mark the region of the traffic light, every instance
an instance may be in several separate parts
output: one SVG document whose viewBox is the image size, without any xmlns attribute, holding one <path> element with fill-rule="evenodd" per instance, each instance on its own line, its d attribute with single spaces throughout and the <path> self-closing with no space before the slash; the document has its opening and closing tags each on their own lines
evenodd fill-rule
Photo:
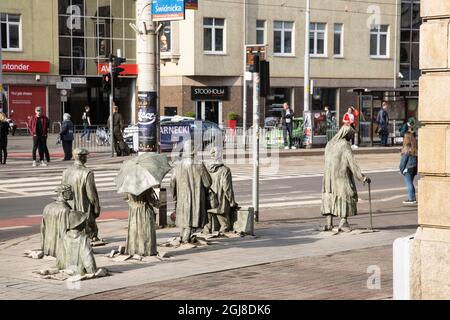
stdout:
<svg viewBox="0 0 450 320">
<path fill-rule="evenodd" d="M 121 68 L 120 66 L 127 61 L 125 60 L 127 59 L 119 57 L 115 56 L 112 56 L 113 60 L 112 73 L 114 77 L 118 77 L 122 71 L 123 72 L 125 70 L 122 66 Z"/>
<path fill-rule="evenodd" d="M 270 93 L 270 65 L 268 61 L 261 61 L 260 64 L 260 97 L 267 97 Z"/>
<path fill-rule="evenodd" d="M 103 90 L 104 92 L 109 94 L 111 90 L 111 75 L 109 74 L 104 74 L 102 80 Z"/>
<path fill-rule="evenodd" d="M 259 54 L 254 54 L 253 57 L 253 62 L 250 66 L 249 71 L 253 73 L 257 73 L 259 72 L 260 62 L 260 58 Z"/>
</svg>

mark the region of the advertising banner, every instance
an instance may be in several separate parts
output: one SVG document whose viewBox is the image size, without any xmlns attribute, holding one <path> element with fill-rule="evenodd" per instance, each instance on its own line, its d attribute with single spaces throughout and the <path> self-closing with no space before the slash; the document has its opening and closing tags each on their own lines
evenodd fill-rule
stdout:
<svg viewBox="0 0 450 320">
<path fill-rule="evenodd" d="M 157 152 L 157 116 L 156 103 L 157 97 L 156 92 L 141 92 L 141 90 L 138 94 L 138 106 L 139 110 L 138 115 L 139 144 L 139 152 Z"/>
<path fill-rule="evenodd" d="M 305 111 L 304 114 L 304 122 L 303 126 L 304 130 L 304 137 L 303 144 L 306 146 L 312 145 L 312 133 L 313 135 L 312 128 L 312 113 L 309 111 Z"/>
<path fill-rule="evenodd" d="M 123 76 L 130 75 L 138 75 L 138 65 L 136 64 L 122 64 L 120 67 L 124 69 L 119 75 Z M 110 73 L 109 67 L 109 63 L 99 63 L 97 67 L 97 74 L 102 75 Z"/>
<path fill-rule="evenodd" d="M 9 94 L 9 115 L 12 120 L 17 124 L 19 128 L 26 128 L 26 124 L 29 118 L 35 114 L 35 107 L 40 106 L 43 108 L 43 114 L 47 114 L 46 111 L 46 87 L 22 86 L 10 86 L 8 96 Z"/>
<path fill-rule="evenodd" d="M 185 20 L 185 0 L 153 0 L 152 7 L 152 11 L 153 21 L 164 21 Z"/>
<path fill-rule="evenodd" d="M 187 9 L 194 10 L 198 10 L 198 0 L 185 0 L 185 8 Z"/>
</svg>

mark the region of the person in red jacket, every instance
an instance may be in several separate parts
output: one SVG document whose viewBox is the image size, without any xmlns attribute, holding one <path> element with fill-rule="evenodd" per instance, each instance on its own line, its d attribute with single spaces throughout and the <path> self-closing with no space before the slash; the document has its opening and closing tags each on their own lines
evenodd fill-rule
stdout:
<svg viewBox="0 0 450 320">
<path fill-rule="evenodd" d="M 38 150 L 40 159 L 41 166 L 48 166 L 44 161 L 44 153 L 48 163 L 50 161 L 49 156 L 47 145 L 47 140 L 49 124 L 49 120 L 46 116 L 42 114 L 42 107 L 39 106 L 35 108 L 35 115 L 30 118 L 28 124 L 30 133 L 33 137 L 33 149 L 32 153 L 33 161 L 33 167 L 37 166 L 36 159 L 36 150 Z"/>
<path fill-rule="evenodd" d="M 347 125 L 352 127 L 356 132 L 357 121 L 359 114 L 358 110 L 355 109 L 354 106 L 350 106 L 348 109 L 347 113 L 344 114 L 343 121 L 344 125 Z M 354 136 L 351 141 L 352 141 L 352 147 L 354 148 L 358 148 L 358 147 L 355 143 L 355 141 Z"/>
</svg>

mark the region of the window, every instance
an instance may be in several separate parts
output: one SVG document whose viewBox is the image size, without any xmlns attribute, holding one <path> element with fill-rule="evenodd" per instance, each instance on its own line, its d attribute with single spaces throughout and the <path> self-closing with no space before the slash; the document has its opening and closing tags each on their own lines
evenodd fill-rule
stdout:
<svg viewBox="0 0 450 320">
<path fill-rule="evenodd" d="M 334 49 L 333 53 L 335 57 L 343 57 L 343 42 L 344 44 L 343 37 L 343 24 L 334 24 Z"/>
<path fill-rule="evenodd" d="M 256 44 L 258 44 L 262 45 L 266 43 L 265 27 L 266 23 L 264 20 L 257 20 L 256 23 Z"/>
<path fill-rule="evenodd" d="M 17 51 L 21 49 L 20 36 L 20 30 L 21 16 L 18 14 L 12 14 L 0 13 L 1 29 L 1 48 L 7 50 L 15 50 Z"/>
<path fill-rule="evenodd" d="M 373 57 L 387 57 L 387 43 L 388 29 L 388 25 L 377 25 L 370 30 L 370 56 Z"/>
<path fill-rule="evenodd" d="M 326 56 L 325 49 L 326 45 L 325 40 L 325 34 L 326 24 L 324 23 L 311 23 L 310 26 L 310 52 L 311 56 Z"/>
<path fill-rule="evenodd" d="M 224 53 L 224 36 L 225 20 L 217 18 L 203 18 L 204 34 L 204 53 Z"/>
<path fill-rule="evenodd" d="M 293 39 L 293 32 L 294 22 L 276 21 L 274 23 L 274 53 L 281 55 L 292 55 L 293 53 L 292 47 Z"/>
<path fill-rule="evenodd" d="M 420 1 L 412 0 L 402 0 L 401 7 L 401 25 L 400 48 L 400 71 L 403 77 L 401 80 L 402 84 L 409 85 L 417 85 L 421 72 L 419 68 L 419 55 L 420 27 L 421 23 L 420 10 Z"/>
<path fill-rule="evenodd" d="M 58 0 L 58 14 L 60 74 L 67 75 L 98 76 L 99 66 L 104 65 L 107 61 L 109 54 L 119 54 L 127 59 L 127 63 L 132 64 L 136 62 L 136 34 L 128 25 L 135 22 L 135 2 L 127 0 Z"/>
<path fill-rule="evenodd" d="M 171 43 L 171 22 L 169 21 L 164 21 L 160 23 L 163 25 L 162 30 L 160 37 L 160 51 L 163 52 L 171 52 L 172 48 Z"/>
</svg>

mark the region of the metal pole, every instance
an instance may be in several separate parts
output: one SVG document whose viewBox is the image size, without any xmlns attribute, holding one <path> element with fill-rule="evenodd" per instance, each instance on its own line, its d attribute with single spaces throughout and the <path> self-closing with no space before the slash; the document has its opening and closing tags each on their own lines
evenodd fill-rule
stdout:
<svg viewBox="0 0 450 320">
<path fill-rule="evenodd" d="M 160 153 L 160 99 L 160 89 L 161 91 L 160 82 L 160 73 L 161 69 L 160 60 L 160 40 L 161 32 L 164 32 L 164 29 L 161 30 L 157 29 L 156 38 L 155 36 L 156 43 L 155 48 L 156 46 L 156 84 L 157 98 L 156 96 L 157 102 L 156 106 L 157 116 L 157 126 L 156 130 L 157 144 L 157 153 Z"/>
<path fill-rule="evenodd" d="M 247 4 L 247 0 L 244 0 L 243 7 L 244 5 L 243 12 L 243 67 L 243 140 L 244 152 L 246 149 L 246 143 L 247 115 L 247 82 L 246 78 L 247 66 L 247 58 L 246 53 L 247 55 L 246 44 L 247 44 L 246 37 L 246 31 L 247 25 L 246 21 L 247 13 L 246 15 Z"/>
<path fill-rule="evenodd" d="M 369 206 L 370 222 L 370 229 L 368 230 L 373 230 L 372 212 L 372 208 L 371 195 L 371 183 L 368 183 L 369 199 Z"/>
<path fill-rule="evenodd" d="M 259 73 L 253 73 L 253 173 L 252 196 L 252 202 L 255 213 L 256 221 L 259 222 L 259 101 L 260 81 L 260 77 Z"/>
<path fill-rule="evenodd" d="M 310 111 L 310 44 L 309 40 L 310 28 L 310 0 L 306 0 L 305 23 L 305 42 L 304 65 L 304 111 Z"/>
<path fill-rule="evenodd" d="M 111 156 L 114 157 L 114 153 L 115 147 L 114 149 L 113 126 L 113 114 L 114 94 L 114 80 L 112 62 L 112 58 L 110 58 L 109 64 L 109 68 L 111 84 L 109 100 L 110 118 L 110 136 L 111 152 Z"/>
<path fill-rule="evenodd" d="M 397 86 L 397 78 L 398 70 L 397 66 L 398 58 L 397 51 L 397 47 L 398 31 L 399 33 L 398 26 L 398 16 L 399 8 L 398 0 L 396 0 L 395 9 L 395 22 L 394 49 L 394 88 L 398 87 Z"/>
</svg>

